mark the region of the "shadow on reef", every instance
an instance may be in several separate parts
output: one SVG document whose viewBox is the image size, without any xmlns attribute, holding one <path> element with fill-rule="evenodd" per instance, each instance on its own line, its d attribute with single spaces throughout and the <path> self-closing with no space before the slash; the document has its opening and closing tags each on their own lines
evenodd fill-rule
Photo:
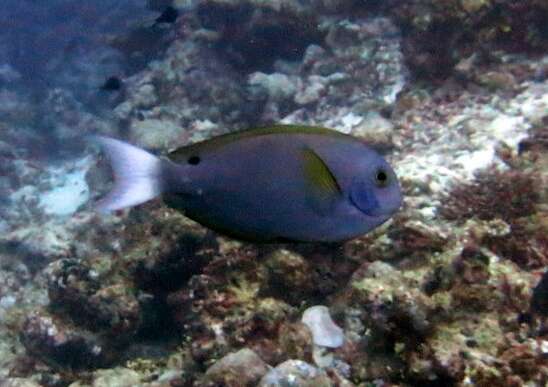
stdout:
<svg viewBox="0 0 548 387">
<path fill-rule="evenodd" d="M 540 55 L 548 50 L 548 8 L 542 0 L 515 1 L 511 0 L 486 1 L 478 0 L 450 0 L 442 1 L 428 0 L 408 1 L 404 0 L 368 1 L 351 0 L 336 2 L 319 2 L 314 5 L 317 15 L 341 14 L 352 20 L 358 17 L 385 16 L 392 18 L 401 30 L 402 46 L 407 65 L 416 79 L 435 81 L 443 80 L 455 74 L 461 60 L 480 55 L 485 61 L 498 61 L 497 56 L 490 54 L 494 51 Z M 321 29 L 314 13 L 308 13 L 290 2 L 281 2 L 280 6 L 267 7 L 259 1 L 230 2 L 211 0 L 205 0 L 198 3 L 196 14 L 203 28 L 218 33 L 217 45 L 235 67 L 244 72 L 261 71 L 271 71 L 276 59 L 296 60 L 301 58 L 305 48 L 311 43 L 325 47 L 326 33 Z"/>
<path fill-rule="evenodd" d="M 186 30 L 201 28 L 201 38 L 212 41 L 216 53 L 243 74 L 259 71 L 271 72 L 276 60 L 296 61 L 301 60 L 306 48 L 311 44 L 322 42 L 326 33 L 319 30 L 316 15 L 309 11 L 298 13 L 292 7 L 284 6 L 279 8 L 255 2 L 244 1 L 238 2 L 208 1 L 199 1 L 195 9 L 185 12 L 175 25 L 174 30 L 167 28 L 156 28 L 149 26 L 136 26 L 124 35 L 111 38 L 109 44 L 120 52 L 126 60 L 126 74 L 132 74 L 143 68 L 151 59 L 159 57 L 174 39 L 184 40 L 191 37 Z"/>
<path fill-rule="evenodd" d="M 220 36 L 215 46 L 228 60 L 234 67 L 245 73 L 256 71 L 271 72 L 275 61 L 279 59 L 291 61 L 301 60 L 306 48 L 311 44 L 321 42 L 325 34 L 318 29 L 316 17 L 312 12 L 301 16 L 282 7 L 278 12 L 268 6 L 261 7 L 244 1 L 235 3 L 211 1 L 199 2 L 196 14 L 203 28 L 217 32 Z"/>
<path fill-rule="evenodd" d="M 14 261 L 19 261 L 24 263 L 29 270 L 31 274 L 35 274 L 44 268 L 48 263 L 51 260 L 31 246 L 20 241 L 10 241 L 8 242 L 0 242 L 0 253 L 14 257 Z"/>
<path fill-rule="evenodd" d="M 369 8 L 369 4 L 357 3 L 352 9 L 356 12 L 372 11 L 391 16 L 401 28 L 403 41 L 403 50 L 408 67 L 417 79 L 442 80 L 455 74 L 455 68 L 463 59 L 478 55 L 497 60 L 488 52 L 499 50 L 540 55 L 548 50 L 548 6 L 541 0 L 514 1 L 510 0 L 493 1 L 469 0 L 465 1 L 457 0 L 438 1 L 426 0 L 411 1 L 401 0 L 390 0 L 375 4 L 373 8 Z"/>
</svg>

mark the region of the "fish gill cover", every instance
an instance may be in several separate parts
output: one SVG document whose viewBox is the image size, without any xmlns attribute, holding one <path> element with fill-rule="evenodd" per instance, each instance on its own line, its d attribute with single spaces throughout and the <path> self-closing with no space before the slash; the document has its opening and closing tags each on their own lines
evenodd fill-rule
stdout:
<svg viewBox="0 0 548 387">
<path fill-rule="evenodd" d="M 547 381 L 548 331 L 544 310 L 548 241 L 547 189 L 548 157 L 548 4 L 543 0 L 358 1 L 354 0 L 147 0 L 54 1 L 3 0 L 0 15 L 0 386 L 275 386 L 292 385 L 503 386 L 545 386 Z M 327 127 L 355 136 L 381 152 L 397 174 L 403 194 L 403 207 L 388 224 L 343 244 L 258 244 L 238 241 L 206 229 L 158 200 L 109 215 L 97 214 L 93 204 L 111 189 L 109 164 L 86 139 L 89 135 L 113 136 L 162 156 L 180 147 L 226 133 L 280 123 Z M 306 311 L 321 310 L 328 329 L 311 331 Z"/>
</svg>

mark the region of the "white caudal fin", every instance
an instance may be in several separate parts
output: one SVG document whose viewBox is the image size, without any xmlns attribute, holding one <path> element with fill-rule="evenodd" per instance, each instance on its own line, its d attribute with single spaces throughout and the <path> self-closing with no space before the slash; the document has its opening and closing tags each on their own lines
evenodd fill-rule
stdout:
<svg viewBox="0 0 548 387">
<path fill-rule="evenodd" d="M 99 143 L 101 147 L 107 155 L 110 160 L 114 175 L 114 187 L 106 196 L 96 203 L 96 208 L 102 212 L 108 212 L 137 205 L 152 199 L 156 197 L 162 193 L 162 160 L 144 150 L 119 140 L 102 136 L 93 136 L 92 139 Z"/>
</svg>

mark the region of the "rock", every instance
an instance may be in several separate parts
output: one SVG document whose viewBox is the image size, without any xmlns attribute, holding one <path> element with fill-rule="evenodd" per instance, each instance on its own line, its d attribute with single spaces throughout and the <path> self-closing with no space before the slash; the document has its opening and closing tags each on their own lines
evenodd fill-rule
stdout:
<svg viewBox="0 0 548 387">
<path fill-rule="evenodd" d="M 268 372 L 268 365 L 254 352 L 247 347 L 236 352 L 230 353 L 219 360 L 206 371 L 203 383 L 204 386 L 216 386 L 220 385 L 229 386 L 255 386 L 262 376 Z"/>
<path fill-rule="evenodd" d="M 209 43 L 198 43 L 193 39 L 176 40 L 168 49 L 164 58 L 137 75 L 125 79 L 127 89 L 125 93 L 126 99 L 115 108 L 115 115 L 123 126 L 128 128 L 129 137 L 134 143 L 151 148 L 164 151 L 219 134 L 218 128 L 238 129 L 248 125 L 248 119 L 252 117 L 255 123 L 266 100 L 258 98 L 253 98 L 241 76 L 226 63 L 226 57 L 221 57 L 208 47 Z M 201 125 L 200 122 L 208 122 L 212 125 Z"/>
<path fill-rule="evenodd" d="M 123 368 L 116 368 L 112 369 L 104 370 L 99 370 L 94 373 L 94 379 L 92 385 L 94 387 L 100 387 L 104 386 L 115 387 L 133 387 L 139 384 L 141 377 L 137 372 L 129 369 Z"/>
<path fill-rule="evenodd" d="M 491 91 L 502 90 L 512 90 L 516 89 L 518 85 L 516 80 L 514 76 L 510 73 L 501 72 L 493 71 L 488 72 L 479 74 L 477 77 L 477 82 Z"/>
<path fill-rule="evenodd" d="M 43 314 L 34 313 L 26 319 L 21 330 L 20 338 L 28 353 L 41 359 L 46 363 L 55 367 L 71 369 L 89 369 L 108 365 L 113 359 L 113 354 L 106 351 L 103 343 L 93 335 Z"/>
<path fill-rule="evenodd" d="M 544 121 L 548 115 L 548 94 L 542 84 L 540 85 L 531 85 L 531 92 L 523 95 L 520 99 L 520 110 L 524 117 L 534 125 L 542 127 Z M 546 72 L 548 73 L 548 63 Z"/>
<path fill-rule="evenodd" d="M 91 376 L 92 380 L 90 384 L 81 382 L 80 381 L 72 383 L 69 387 L 89 387 L 87 386 L 96 387 L 131 387 L 140 386 L 141 376 L 138 372 L 127 368 L 117 367 L 116 368 L 100 370 L 95 371 Z"/>
<path fill-rule="evenodd" d="M 91 266 L 89 261 L 85 263 L 75 259 L 65 259 L 54 262 L 47 268 L 48 292 L 52 304 L 63 309 L 71 316 L 73 320 L 93 331 L 103 333 L 117 341 L 122 341 L 134 335 L 140 326 L 142 318 L 140 305 L 130 286 L 126 283 L 108 284 L 101 280 L 101 274 Z"/>
<path fill-rule="evenodd" d="M 410 345 L 415 345 L 423 339 L 430 331 L 432 327 L 432 321 L 434 317 L 431 313 L 433 308 L 432 301 L 426 297 L 418 288 L 419 284 L 418 279 L 409 279 L 390 265 L 383 262 L 364 263 L 363 269 L 357 269 L 351 282 L 353 305 L 362 309 L 362 320 L 366 328 L 371 330 L 369 337 L 375 337 L 379 340 L 384 341 L 389 337 L 397 337 L 401 340 L 409 341 Z M 401 337 L 401 331 L 410 332 L 405 337 Z"/>
<path fill-rule="evenodd" d="M 0 380 L 0 387 L 40 387 L 40 384 L 37 383 L 29 379 L 21 378 L 9 378 L 5 380 Z"/>
<path fill-rule="evenodd" d="M 308 77 L 305 83 L 303 83 L 297 92 L 295 96 L 295 102 L 299 105 L 307 105 L 316 102 L 325 92 L 326 87 L 327 79 L 321 76 L 312 75 Z"/>
<path fill-rule="evenodd" d="M 283 299 L 292 304 L 299 304 L 305 296 L 313 292 L 314 286 L 313 271 L 307 261 L 298 253 L 285 249 L 278 249 L 266 257 L 265 261 L 267 269 L 268 279 L 268 289 L 263 289 L 269 294 Z M 291 288 L 291 292 L 286 290 Z"/>
<path fill-rule="evenodd" d="M 156 92 L 155 94 L 155 89 L 153 85 L 148 83 L 138 85 L 135 91 L 134 98 L 134 103 L 137 108 L 145 108 L 150 107 L 154 105 L 158 102 Z"/>
<path fill-rule="evenodd" d="M 317 306 L 313 306 L 305 310 L 302 317 L 302 322 L 309 327 L 312 333 L 314 344 L 321 346 L 332 348 L 336 348 L 342 346 L 344 339 L 344 334 L 341 328 L 336 325 L 330 317 L 329 310 L 326 306 L 319 305 Z"/>
<path fill-rule="evenodd" d="M 289 78 L 287 75 L 278 73 L 268 74 L 260 72 L 250 74 L 248 82 L 251 87 L 259 88 L 265 92 L 272 101 L 279 103 L 291 98 L 296 93 L 295 81 Z"/>
<path fill-rule="evenodd" d="M 320 370 L 313 366 L 303 361 L 297 360 L 287 360 L 270 371 L 260 380 L 259 387 L 282 387 L 286 386 L 301 387 L 308 386 L 323 387 L 332 386 L 331 382 L 324 371 Z"/>
<path fill-rule="evenodd" d="M 297 359 L 305 361 L 312 361 L 313 340 L 311 331 L 304 323 L 283 323 L 279 330 L 278 337 L 278 343 L 281 350 L 288 359 Z"/>
<path fill-rule="evenodd" d="M 149 149 L 158 150 L 169 148 L 176 144 L 184 129 L 172 121 L 150 118 L 151 119 L 137 120 L 132 121 L 130 130 L 132 143 Z"/>
<path fill-rule="evenodd" d="M 489 5 L 489 1 L 481 0 L 461 0 L 461 5 L 464 10 L 469 13 L 473 13 L 479 11 L 480 9 Z"/>
<path fill-rule="evenodd" d="M 394 131 L 394 125 L 388 120 L 376 112 L 368 112 L 358 124 L 354 126 L 351 130 L 352 135 L 362 138 L 367 142 L 385 149 L 392 148 L 394 144 L 392 138 Z"/>
</svg>

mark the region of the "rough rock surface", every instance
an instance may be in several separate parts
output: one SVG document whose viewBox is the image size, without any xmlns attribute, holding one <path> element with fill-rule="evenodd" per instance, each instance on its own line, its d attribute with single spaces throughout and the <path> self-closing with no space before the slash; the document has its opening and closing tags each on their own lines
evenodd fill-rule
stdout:
<svg viewBox="0 0 548 387">
<path fill-rule="evenodd" d="M 255 386 L 264 374 L 268 373 L 268 367 L 256 353 L 246 348 L 237 352 L 226 355 L 206 370 L 202 383 L 204 386 L 231 385 Z"/>
</svg>

